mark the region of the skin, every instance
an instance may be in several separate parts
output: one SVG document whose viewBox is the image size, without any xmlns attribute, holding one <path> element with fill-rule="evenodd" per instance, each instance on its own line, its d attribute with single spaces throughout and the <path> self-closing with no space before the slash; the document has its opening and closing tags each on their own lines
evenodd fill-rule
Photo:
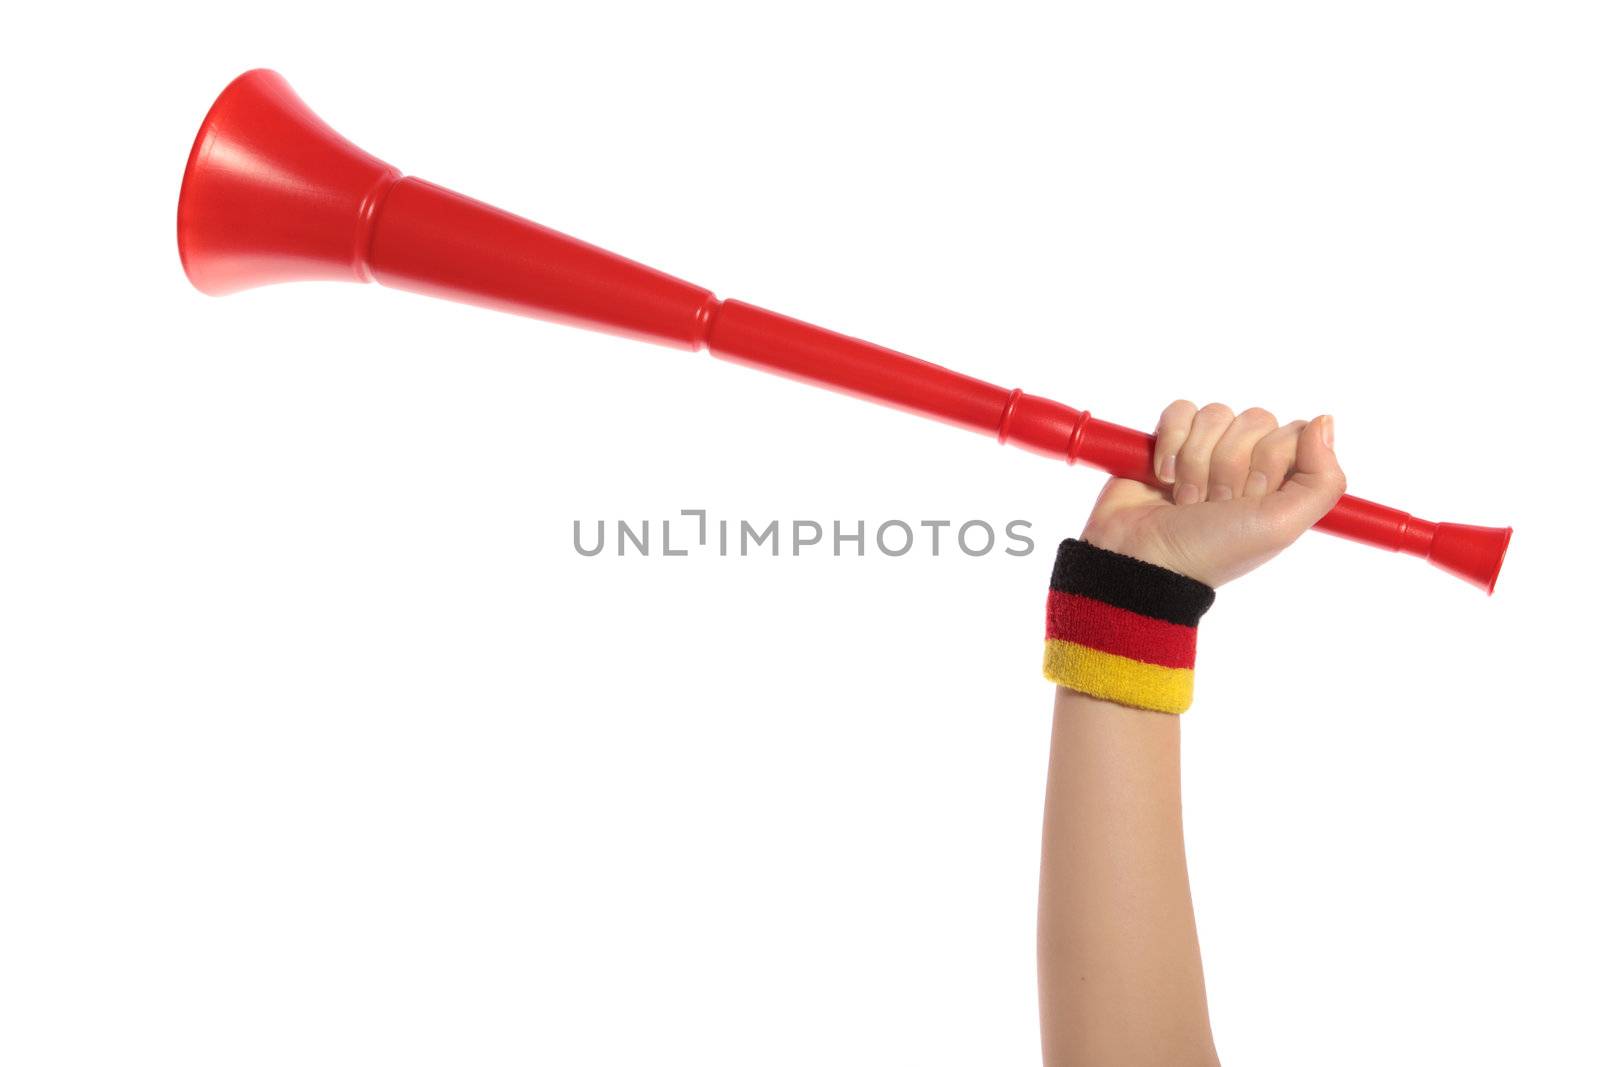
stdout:
<svg viewBox="0 0 1600 1067">
<path fill-rule="evenodd" d="M 1042 1041 L 1046 1067 L 1187 1067 L 1218 1064 L 1211 1032 L 1184 849 L 1180 795 L 1179 716 L 1122 707 L 1058 687 L 1045 807 L 1038 923 L 1038 954 Z M 1280 425 L 1271 414 L 1256 407 L 1236 415 L 1228 407 L 1176 401 L 1164 411 L 1158 423 L 1154 471 L 1166 490 L 1116 478 L 1106 485 L 1084 529 L 1084 541 L 1189 575 L 1215 588 L 1261 565 L 1288 546 L 1325 514 L 1344 491 L 1345 479 L 1333 450 L 1333 425 L 1330 416 Z"/>
</svg>

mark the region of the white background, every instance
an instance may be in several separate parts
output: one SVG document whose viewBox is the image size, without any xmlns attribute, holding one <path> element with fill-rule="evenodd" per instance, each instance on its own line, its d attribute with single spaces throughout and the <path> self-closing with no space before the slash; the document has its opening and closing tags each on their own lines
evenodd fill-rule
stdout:
<svg viewBox="0 0 1600 1067">
<path fill-rule="evenodd" d="M 272 65 L 336 128 L 398 166 L 738 297 L 1138 425 L 1177 395 L 1306 416 L 1332 411 L 1353 490 L 1429 517 L 1518 527 L 1493 599 L 1421 564 L 1316 535 L 1223 593 L 1203 628 L 1197 704 L 1184 723 L 1189 851 L 1218 1045 L 1227 1064 L 1600 1064 L 1596 1035 L 1594 392 L 1600 235 L 1596 31 L 1588 4 L 1376 3 L 852 5 L 34 5 L 6 30 L 5 317 L 0 372 L 0 1060 L 8 1064 L 1024 1064 L 1037 1061 L 1032 925 L 1051 688 L 1038 675 L 1051 545 L 1078 529 L 1101 479 L 956 431 L 707 359 L 366 287 L 284 286 L 213 301 L 186 285 L 172 237 L 179 178 L 192 135 L 215 93 L 246 67 Z M 572 520 L 659 519 L 696 506 L 735 520 L 1029 519 L 1039 546 L 1031 557 L 579 558 Z"/>
</svg>

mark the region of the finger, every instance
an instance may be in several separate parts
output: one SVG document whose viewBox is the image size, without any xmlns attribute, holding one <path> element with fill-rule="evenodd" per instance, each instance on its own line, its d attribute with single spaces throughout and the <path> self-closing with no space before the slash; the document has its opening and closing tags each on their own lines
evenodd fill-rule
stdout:
<svg viewBox="0 0 1600 1067">
<path fill-rule="evenodd" d="M 1239 414 L 1226 429 L 1212 452 L 1207 498 L 1213 500 L 1226 500 L 1243 495 L 1253 453 L 1257 443 L 1277 428 L 1277 420 L 1272 414 L 1258 407 L 1252 407 Z"/>
<path fill-rule="evenodd" d="M 1345 491 L 1345 477 L 1333 449 L 1333 419 L 1325 415 L 1313 420 L 1303 429 L 1298 439 L 1293 473 L 1277 492 L 1270 494 L 1263 502 L 1291 540 L 1324 516 Z"/>
<path fill-rule="evenodd" d="M 1261 497 L 1280 488 L 1293 465 L 1299 437 L 1307 424 L 1305 420 L 1296 420 L 1273 431 L 1257 442 L 1252 454 L 1244 491 L 1244 497 Z"/>
<path fill-rule="evenodd" d="M 1174 502 L 1181 505 L 1204 501 L 1209 483 L 1209 471 L 1213 449 L 1234 417 L 1230 408 L 1220 404 L 1209 404 L 1196 413 L 1188 435 L 1179 449 L 1176 459 L 1176 485 L 1173 496 Z"/>
<path fill-rule="evenodd" d="M 1153 452 L 1154 460 L 1154 472 L 1161 484 L 1172 485 L 1176 476 L 1176 455 L 1188 435 L 1197 410 L 1194 404 L 1186 400 L 1178 400 L 1171 403 L 1161 414 L 1156 431 L 1156 440 Z"/>
</svg>

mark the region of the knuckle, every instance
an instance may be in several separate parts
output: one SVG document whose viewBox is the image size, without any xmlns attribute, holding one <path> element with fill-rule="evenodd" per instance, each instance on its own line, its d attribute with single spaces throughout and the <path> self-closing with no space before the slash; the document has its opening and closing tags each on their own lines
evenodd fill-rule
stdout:
<svg viewBox="0 0 1600 1067">
<path fill-rule="evenodd" d="M 1276 417 L 1269 411 L 1256 405 L 1247 409 L 1238 416 L 1239 420 L 1256 425 L 1263 425 L 1273 427 L 1277 426 Z"/>
<path fill-rule="evenodd" d="M 1217 403 L 1210 403 L 1200 410 L 1199 414 L 1211 419 L 1232 420 L 1234 416 L 1232 409 L 1225 404 Z"/>
<path fill-rule="evenodd" d="M 1163 411 L 1158 421 L 1158 428 L 1160 432 L 1172 433 L 1177 432 L 1186 426 L 1193 418 L 1196 410 L 1193 404 L 1185 400 L 1178 400 L 1168 405 Z"/>
</svg>

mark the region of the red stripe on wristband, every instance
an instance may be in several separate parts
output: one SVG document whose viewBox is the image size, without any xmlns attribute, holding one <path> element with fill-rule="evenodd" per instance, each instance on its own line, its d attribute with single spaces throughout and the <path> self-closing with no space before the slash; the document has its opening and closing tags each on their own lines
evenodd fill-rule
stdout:
<svg viewBox="0 0 1600 1067">
<path fill-rule="evenodd" d="M 1193 669 L 1195 662 L 1198 629 L 1153 618 L 1088 597 L 1052 589 L 1047 599 L 1047 639 L 1072 642 L 1089 648 L 1139 661 L 1172 668 Z"/>
<path fill-rule="evenodd" d="M 1091 598 L 1051 589 L 1045 622 L 1045 636 L 1048 640 L 1067 641 L 1100 651 L 1167 667 L 1195 667 L 1195 627 L 1168 622 Z"/>
</svg>

